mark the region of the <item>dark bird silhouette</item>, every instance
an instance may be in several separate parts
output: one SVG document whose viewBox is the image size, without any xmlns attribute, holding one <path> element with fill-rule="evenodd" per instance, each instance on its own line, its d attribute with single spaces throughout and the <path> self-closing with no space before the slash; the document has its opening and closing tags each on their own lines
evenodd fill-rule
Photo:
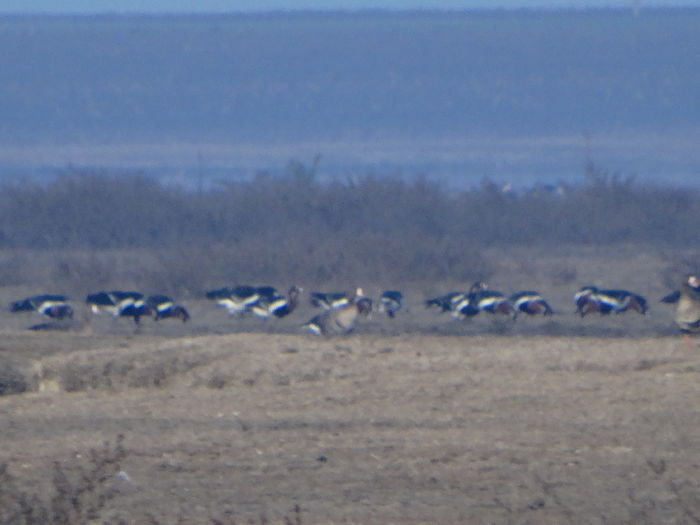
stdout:
<svg viewBox="0 0 700 525">
<path fill-rule="evenodd" d="M 146 302 L 154 314 L 154 320 L 169 319 L 169 318 L 180 319 L 183 323 L 189 320 L 190 316 L 187 310 L 184 306 L 175 303 L 171 297 L 164 295 L 150 295 Z"/>
<path fill-rule="evenodd" d="M 674 304 L 678 302 L 681 296 L 681 291 L 679 290 L 675 290 L 662 298 L 660 301 L 661 302 L 669 304 Z"/>
<path fill-rule="evenodd" d="M 381 311 L 385 312 L 389 318 L 394 318 L 397 312 L 402 308 L 403 300 L 403 295 L 400 291 L 394 290 L 386 290 L 381 293 L 379 300 Z"/>
<path fill-rule="evenodd" d="M 63 319 L 72 319 L 74 313 L 73 309 L 68 302 L 68 298 L 63 295 L 42 294 L 28 297 L 24 299 L 12 302 L 10 306 L 10 311 L 14 312 L 35 311 L 52 319 L 62 320 Z"/>
</svg>

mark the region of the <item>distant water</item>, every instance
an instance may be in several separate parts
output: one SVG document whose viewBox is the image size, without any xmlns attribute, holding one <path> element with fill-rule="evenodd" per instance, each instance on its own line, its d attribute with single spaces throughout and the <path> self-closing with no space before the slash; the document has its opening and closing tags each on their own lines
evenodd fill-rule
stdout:
<svg viewBox="0 0 700 525">
<path fill-rule="evenodd" d="M 290 159 L 310 164 L 319 155 L 319 177 L 330 179 L 368 174 L 411 177 L 425 175 L 456 187 L 473 185 L 485 178 L 518 186 L 580 180 L 587 159 L 609 172 L 664 184 L 700 185 L 700 103 L 700 9 L 644 10 L 636 17 L 628 10 L 562 11 L 488 11 L 453 13 L 303 13 L 266 15 L 188 16 L 0 17 L 0 49 L 11 50 L 0 54 L 0 176 L 30 175 L 39 178 L 72 168 L 145 172 L 179 184 L 197 185 L 249 178 L 259 171 L 282 172 Z"/>
<path fill-rule="evenodd" d="M 476 185 L 485 179 L 519 188 L 540 184 L 577 184 L 583 180 L 584 168 L 589 161 L 610 174 L 634 178 L 638 181 L 663 185 L 700 186 L 700 135 L 677 136 L 490 138 L 471 138 L 444 140 L 392 140 L 369 142 L 246 143 L 196 144 L 181 143 L 96 146 L 35 146 L 27 148 L 0 148 L 1 173 L 5 176 L 22 175 L 41 179 L 75 169 L 149 174 L 166 182 L 192 187 L 247 180 L 261 172 L 281 175 L 291 161 L 299 162 L 309 168 L 316 162 L 320 180 L 346 180 L 365 175 L 411 178 L 425 176 L 450 187 L 463 188 Z"/>
</svg>

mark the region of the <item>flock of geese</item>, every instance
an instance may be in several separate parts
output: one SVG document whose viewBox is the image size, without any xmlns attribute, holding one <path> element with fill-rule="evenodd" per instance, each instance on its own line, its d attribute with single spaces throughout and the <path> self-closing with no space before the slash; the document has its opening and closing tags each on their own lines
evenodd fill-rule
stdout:
<svg viewBox="0 0 700 525">
<path fill-rule="evenodd" d="M 362 288 L 358 288 L 353 295 L 342 292 L 310 292 L 309 303 L 321 311 L 301 326 L 313 334 L 329 336 L 351 333 L 360 319 L 367 317 L 374 309 L 393 319 L 403 307 L 403 294 L 397 290 L 384 290 L 376 302 L 365 294 Z M 489 288 L 485 283 L 478 281 L 467 292 L 451 292 L 425 301 L 426 308 L 436 308 L 441 312 L 450 312 L 454 318 L 469 318 L 482 313 L 508 316 L 515 320 L 521 314 L 550 316 L 555 312 L 541 294 L 535 291 L 520 291 L 509 296 Z M 286 317 L 298 307 L 303 290 L 294 285 L 284 294 L 271 286 L 238 285 L 234 287 L 226 287 L 206 292 L 205 297 L 224 309 L 233 316 L 240 317 L 249 314 L 265 319 Z M 155 320 L 176 319 L 185 322 L 191 319 L 187 309 L 166 295 L 145 295 L 139 292 L 114 290 L 94 293 L 86 296 L 85 303 L 93 315 L 107 313 L 116 318 L 130 318 L 137 326 L 145 316 Z M 633 311 L 643 315 L 649 310 L 646 298 L 636 293 L 621 289 L 602 289 L 592 286 L 584 286 L 574 294 L 577 315 L 582 317 L 596 313 L 600 315 L 617 314 Z M 676 305 L 675 322 L 684 334 L 700 333 L 700 277 L 689 275 L 682 280 L 680 288 L 663 297 L 660 302 Z M 53 320 L 68 320 L 74 317 L 74 309 L 66 296 L 44 294 L 31 296 L 11 303 L 10 312 L 36 312 Z"/>
</svg>

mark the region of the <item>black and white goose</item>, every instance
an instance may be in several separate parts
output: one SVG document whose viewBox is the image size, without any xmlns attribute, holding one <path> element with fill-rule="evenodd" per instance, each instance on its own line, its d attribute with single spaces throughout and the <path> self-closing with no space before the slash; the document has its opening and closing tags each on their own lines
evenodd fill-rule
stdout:
<svg viewBox="0 0 700 525">
<path fill-rule="evenodd" d="M 112 291 L 103 291 L 88 295 L 86 298 L 86 303 L 94 314 L 99 314 L 104 311 L 109 313 L 115 317 L 130 317 L 139 325 L 141 317 L 151 315 L 154 311 L 147 303 L 142 293 L 133 291 L 128 291 L 114 290 Z"/>
<path fill-rule="evenodd" d="M 359 317 L 367 317 L 371 312 L 373 303 L 371 299 L 363 295 L 362 289 L 358 288 L 356 295 L 350 300 L 348 304 L 329 309 L 314 317 L 302 326 L 316 335 L 332 336 L 337 335 L 344 335 L 352 332 L 357 322 Z"/>
<path fill-rule="evenodd" d="M 74 312 L 72 307 L 68 302 L 68 298 L 63 295 L 42 294 L 28 297 L 24 299 L 12 302 L 10 306 L 10 312 L 16 312 L 35 311 L 52 319 L 62 320 L 63 319 L 72 319 Z"/>
<path fill-rule="evenodd" d="M 541 314 L 545 316 L 553 314 L 553 310 L 541 294 L 535 291 L 521 291 L 514 294 L 509 298 L 515 312 L 513 317 L 517 317 L 518 313 L 524 313 L 530 315 L 534 315 Z"/>
<path fill-rule="evenodd" d="M 251 310 L 252 306 L 259 301 L 261 295 L 258 287 L 247 285 L 239 285 L 232 288 L 226 287 L 206 292 L 206 297 L 211 300 L 215 301 L 217 305 L 224 307 L 230 315 L 241 315 L 246 312 Z"/>
<path fill-rule="evenodd" d="M 311 305 L 326 310 L 334 309 L 348 305 L 351 301 L 351 297 L 345 292 L 311 292 L 309 297 Z"/>
<path fill-rule="evenodd" d="M 455 317 L 471 317 L 483 311 L 493 314 L 513 315 L 514 311 L 513 307 L 508 299 L 503 293 L 489 289 L 486 283 L 478 281 L 472 285 L 469 292 L 456 304 L 454 314 Z"/>
<path fill-rule="evenodd" d="M 389 318 L 394 318 L 397 312 L 402 308 L 403 298 L 402 292 L 395 290 L 386 290 L 381 293 L 379 300 L 380 306 L 380 310 L 386 313 Z"/>
<path fill-rule="evenodd" d="M 248 305 L 245 311 L 249 311 L 261 318 L 266 319 L 271 316 L 270 305 L 274 302 L 283 297 L 277 290 L 277 289 L 271 286 L 259 286 L 254 289 L 258 297 L 256 301 Z"/>
<path fill-rule="evenodd" d="M 577 309 L 577 313 L 583 317 L 590 313 L 598 313 L 602 315 L 607 315 L 611 313 L 622 313 L 630 310 L 635 311 L 643 315 L 647 313 L 648 307 L 646 298 L 638 294 L 622 289 L 607 289 L 601 290 L 594 286 L 584 286 L 575 294 L 574 299 Z"/>
<path fill-rule="evenodd" d="M 451 292 L 444 295 L 426 300 L 425 303 L 426 308 L 431 308 L 435 307 L 439 308 L 441 313 L 456 310 L 458 304 L 464 300 L 467 297 L 468 293 L 462 292 Z"/>
<path fill-rule="evenodd" d="M 164 295 L 150 295 L 146 302 L 153 312 L 155 321 L 163 319 L 180 319 L 183 323 L 189 320 L 190 316 L 186 308 L 180 304 L 176 304 L 171 297 Z"/>
<path fill-rule="evenodd" d="M 278 293 L 273 287 L 268 287 L 275 292 L 269 294 L 261 292 L 259 300 L 255 304 L 251 305 L 251 310 L 260 317 L 266 319 L 271 317 L 280 318 L 284 317 L 292 313 L 296 308 L 298 304 L 302 288 L 295 286 L 291 286 L 286 295 Z"/>
<path fill-rule="evenodd" d="M 576 305 L 576 313 L 583 317 L 590 313 L 609 313 L 612 309 L 608 306 L 603 306 L 597 295 L 598 289 L 593 286 L 583 286 L 574 294 L 574 301 Z M 601 311 L 607 309 L 607 312 Z"/>
</svg>

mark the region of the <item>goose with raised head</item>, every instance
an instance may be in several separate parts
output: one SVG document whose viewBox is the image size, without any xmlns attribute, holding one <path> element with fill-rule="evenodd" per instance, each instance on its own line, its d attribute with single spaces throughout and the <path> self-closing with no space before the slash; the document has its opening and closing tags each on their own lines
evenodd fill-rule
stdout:
<svg viewBox="0 0 700 525">
<path fill-rule="evenodd" d="M 682 281 L 680 290 L 675 291 L 662 298 L 662 302 L 676 305 L 674 320 L 683 334 L 688 335 L 700 332 L 700 278 L 695 275 L 687 275 Z"/>
<path fill-rule="evenodd" d="M 394 318 L 397 312 L 402 309 L 403 301 L 403 293 L 397 290 L 386 290 L 381 293 L 379 300 L 380 306 L 380 311 L 386 313 L 389 318 Z"/>
<path fill-rule="evenodd" d="M 303 289 L 295 285 L 291 286 L 286 295 L 275 292 L 271 294 L 265 294 L 261 293 L 261 297 L 251 308 L 254 313 L 260 317 L 265 318 L 273 317 L 280 318 L 284 317 L 290 314 L 295 310 L 299 303 L 300 295 Z"/>
<path fill-rule="evenodd" d="M 348 334 L 353 331 L 359 318 L 368 316 L 371 312 L 373 303 L 371 299 L 365 296 L 361 288 L 358 288 L 355 295 L 348 304 L 327 310 L 316 316 L 302 326 L 316 335 L 323 335 L 328 336 Z"/>
</svg>

